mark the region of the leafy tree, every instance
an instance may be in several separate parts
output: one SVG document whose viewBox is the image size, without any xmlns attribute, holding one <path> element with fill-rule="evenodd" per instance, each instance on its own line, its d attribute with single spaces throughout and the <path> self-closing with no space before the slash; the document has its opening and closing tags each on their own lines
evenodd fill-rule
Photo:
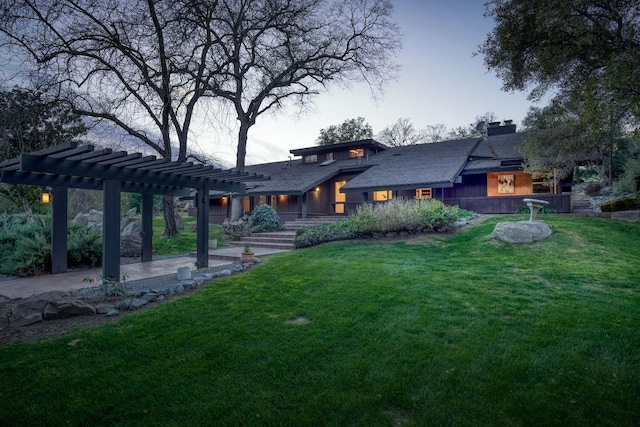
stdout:
<svg viewBox="0 0 640 427">
<path fill-rule="evenodd" d="M 373 132 L 371 126 L 361 117 L 354 119 L 348 119 L 339 125 L 332 125 L 326 128 L 320 129 L 320 134 L 316 141 L 317 145 L 329 145 L 339 143 L 359 140 L 373 138 Z"/>
<path fill-rule="evenodd" d="M 409 118 L 400 118 L 393 125 L 385 127 L 377 136 L 378 140 L 388 146 L 392 147 L 418 144 L 423 142 L 427 142 L 427 135 L 426 131 L 416 130 Z"/>
<path fill-rule="evenodd" d="M 58 102 L 48 94 L 40 91 L 15 87 L 10 90 L 0 90 L 0 160 L 10 159 L 26 152 L 31 152 L 69 141 L 76 137 L 86 133 L 86 127 L 79 115 L 72 111 L 68 105 Z M 39 189 L 33 186 L 17 185 L 2 185 L 0 189 L 0 196 L 4 197 L 17 206 L 22 208 L 28 218 L 32 218 L 32 207 L 37 201 L 39 197 Z"/>
<path fill-rule="evenodd" d="M 527 124 L 533 129 L 539 127 L 525 149 L 531 157 L 531 164 L 537 167 L 556 166 L 565 170 L 577 161 L 596 160 L 608 165 L 610 181 L 612 177 L 613 160 L 621 130 L 639 125 L 640 112 L 640 0 L 493 0 L 487 3 L 487 15 L 495 20 L 496 26 L 479 49 L 488 68 L 495 71 L 501 79 L 505 90 L 529 90 L 529 98 L 536 100 L 553 90 L 554 95 L 550 105 L 541 110 L 532 110 Z M 552 131 L 549 125 L 557 126 L 558 130 Z"/>
</svg>

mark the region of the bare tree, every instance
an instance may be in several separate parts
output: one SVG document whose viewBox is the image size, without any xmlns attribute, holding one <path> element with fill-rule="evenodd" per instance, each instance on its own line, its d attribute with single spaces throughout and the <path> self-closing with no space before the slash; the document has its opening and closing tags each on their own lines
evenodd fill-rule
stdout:
<svg viewBox="0 0 640 427">
<path fill-rule="evenodd" d="M 447 129 L 446 125 L 442 124 L 436 124 L 434 125 L 427 125 L 424 131 L 425 137 L 425 142 L 431 143 L 435 142 L 439 142 L 445 140 L 447 133 Z"/>
<path fill-rule="evenodd" d="M 385 127 L 378 135 L 377 138 L 383 143 L 392 147 L 417 144 L 427 142 L 427 133 L 423 130 L 416 130 L 409 118 L 400 118 L 393 125 Z"/>
<path fill-rule="evenodd" d="M 12 60 L 34 64 L 29 72 L 48 79 L 49 86 L 59 87 L 61 99 L 72 89 L 74 94 L 66 99 L 79 114 L 99 120 L 110 121 L 129 134 L 138 138 L 166 159 L 183 160 L 187 157 L 187 141 L 192 118 L 213 76 L 220 72 L 208 59 L 213 45 L 219 42 L 211 33 L 196 31 L 212 22 L 217 2 L 201 2 L 194 8 L 191 1 L 154 0 L 139 0 L 96 2 L 88 0 L 4 0 L 0 6 L 0 47 L 10 54 Z M 165 236 L 177 234 L 172 200 L 167 200 L 165 214 Z"/>
<path fill-rule="evenodd" d="M 365 81 L 377 94 L 387 80 L 395 78 L 397 71 L 394 57 L 401 44 L 398 26 L 391 21 L 392 3 L 388 0 L 220 0 L 210 27 L 203 27 L 199 30 L 210 34 L 219 41 L 209 53 L 212 61 L 220 71 L 209 82 L 208 89 L 214 95 L 232 102 L 239 123 L 236 168 L 244 171 L 249 130 L 261 114 L 283 108 L 289 101 L 305 105 L 311 96 L 319 93 L 331 84 L 347 86 L 354 82 Z M 240 216 L 239 204 L 235 202 L 232 217 L 236 218 Z"/>
</svg>

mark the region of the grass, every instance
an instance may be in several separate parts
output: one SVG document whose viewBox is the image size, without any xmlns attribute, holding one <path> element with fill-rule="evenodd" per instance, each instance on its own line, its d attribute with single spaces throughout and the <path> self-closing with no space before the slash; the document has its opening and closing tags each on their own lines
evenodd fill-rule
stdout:
<svg viewBox="0 0 640 427">
<path fill-rule="evenodd" d="M 126 317 L 116 323 L 36 343 L 15 343 L 0 348 L 0 417 L 5 425 L 283 425 L 287 426 L 560 425 L 637 425 L 640 418 L 640 225 L 603 219 L 544 216 L 555 233 L 544 242 L 513 247 L 488 238 L 498 218 L 492 218 L 458 235 L 405 243 L 343 242 L 271 256 L 261 265 L 237 276 L 217 280 L 199 292 Z M 81 339 L 74 347 L 66 344 L 73 339 Z"/>
<path fill-rule="evenodd" d="M 180 235 L 172 238 L 163 237 L 165 225 L 163 217 L 157 217 L 153 219 L 153 246 L 155 255 L 177 255 L 195 251 L 197 247 L 197 237 L 196 232 L 190 231 L 190 226 L 196 223 L 196 217 L 183 217 L 184 229 L 180 231 Z M 223 231 L 222 227 L 213 225 L 209 227 L 209 240 L 218 239 L 218 247 L 225 246 L 221 236 Z"/>
</svg>

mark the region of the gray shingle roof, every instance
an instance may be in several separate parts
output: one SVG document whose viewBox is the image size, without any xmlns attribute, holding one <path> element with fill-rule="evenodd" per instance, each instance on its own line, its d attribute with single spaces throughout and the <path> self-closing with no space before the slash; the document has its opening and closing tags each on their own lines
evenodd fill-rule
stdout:
<svg viewBox="0 0 640 427">
<path fill-rule="evenodd" d="M 245 167 L 246 172 L 263 171 L 259 173 L 270 176 L 270 180 L 247 183 L 247 195 L 289 194 L 301 194 L 328 180 L 344 171 L 362 171 L 372 166 L 375 159 L 370 160 L 362 159 L 338 160 L 325 166 L 320 166 L 320 163 L 311 163 L 303 164 L 301 159 L 295 160 L 254 165 Z"/>
<path fill-rule="evenodd" d="M 353 179 L 343 186 L 343 191 L 366 191 L 388 189 L 404 189 L 424 187 L 438 187 L 451 186 L 465 165 L 470 155 L 479 142 L 478 137 L 469 139 L 457 140 L 434 143 L 396 147 L 378 154 L 374 160 L 377 164 Z"/>
<path fill-rule="evenodd" d="M 477 172 L 494 169 L 498 170 L 505 168 L 504 161 L 512 161 L 508 168 L 514 169 L 513 161 L 522 160 L 522 155 L 518 150 L 527 135 L 526 131 L 520 133 L 515 133 L 490 136 L 479 143 L 477 148 L 473 152 L 471 156 L 472 160 L 465 166 L 464 171 L 468 173 L 475 171 Z"/>
</svg>

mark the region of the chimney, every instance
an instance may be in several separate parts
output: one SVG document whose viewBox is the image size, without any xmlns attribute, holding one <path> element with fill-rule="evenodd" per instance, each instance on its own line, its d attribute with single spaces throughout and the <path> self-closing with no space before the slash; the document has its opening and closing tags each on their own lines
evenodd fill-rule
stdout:
<svg viewBox="0 0 640 427">
<path fill-rule="evenodd" d="M 488 136 L 502 135 L 507 134 L 516 133 L 516 126 L 513 122 L 513 120 L 505 120 L 504 125 L 500 125 L 500 122 L 493 122 L 489 123 L 487 130 Z"/>
</svg>

